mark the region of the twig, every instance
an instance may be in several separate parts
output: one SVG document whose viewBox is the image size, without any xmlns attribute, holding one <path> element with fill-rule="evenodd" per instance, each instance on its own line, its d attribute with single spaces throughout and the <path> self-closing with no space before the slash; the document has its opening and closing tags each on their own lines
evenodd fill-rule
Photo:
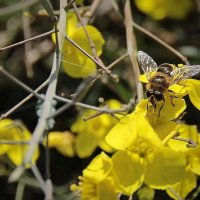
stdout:
<svg viewBox="0 0 200 200">
<path fill-rule="evenodd" d="M 17 167 L 11 174 L 9 178 L 9 182 L 12 182 L 18 180 L 23 173 L 27 164 L 30 164 L 32 156 L 33 155 L 38 144 L 43 134 L 46 129 L 47 119 L 50 114 L 53 98 L 56 90 L 57 80 L 60 64 L 60 57 L 61 59 L 60 51 L 62 48 L 66 27 L 65 28 L 66 22 L 66 14 L 63 8 L 63 4 L 65 4 L 65 0 L 61 0 L 61 10 L 59 24 L 59 36 L 57 36 L 57 25 L 55 25 L 56 45 L 56 46 L 52 68 L 50 76 L 50 80 L 48 88 L 45 96 L 45 100 L 44 100 L 42 112 L 37 125 L 33 133 L 32 139 L 25 156 L 24 163 L 23 165 Z M 45 196 L 50 194 L 45 194 Z"/>
<path fill-rule="evenodd" d="M 123 60 L 129 56 L 129 55 L 130 54 L 126 53 L 124 54 L 109 65 L 108 65 L 107 69 L 111 69 L 112 68 Z M 99 69 L 98 72 L 98 74 L 96 74 L 91 83 L 91 84 L 95 84 L 93 83 L 98 80 L 104 73 L 105 75 L 105 71 L 104 71 L 101 69 Z"/>
<path fill-rule="evenodd" d="M 84 54 L 87 56 L 94 62 L 104 70 L 107 74 L 111 76 L 112 79 L 114 79 L 114 81 L 118 81 L 118 76 L 115 74 L 114 74 L 108 69 L 103 65 L 96 60 L 89 54 L 76 43 L 66 35 L 65 34 L 65 39 L 71 43 L 73 45 Z"/>
<path fill-rule="evenodd" d="M 90 17 L 93 16 L 93 15 L 95 12 L 97 8 L 101 1 L 102 0 L 94 0 L 91 5 L 89 10 L 86 12 L 85 12 L 83 21 L 84 19 L 85 23 L 86 24 L 87 24 L 89 20 Z M 87 20 L 84 18 L 87 17 Z"/>
<path fill-rule="evenodd" d="M 128 0 L 126 0 L 124 11 L 125 21 L 126 32 L 127 48 L 128 54 L 129 54 L 133 69 L 135 76 L 136 85 L 137 91 L 137 96 L 138 102 L 142 99 L 144 98 L 143 93 L 143 88 L 141 82 L 140 83 L 139 78 L 140 72 L 139 67 L 137 62 L 135 53 L 137 50 L 136 37 L 135 39 L 134 31 L 131 25 L 132 21 L 132 17 L 130 5 L 130 1 Z"/>
<path fill-rule="evenodd" d="M 53 97 L 57 100 L 68 103 L 69 104 L 65 104 L 69 106 L 74 105 L 89 109 L 97 111 L 102 113 L 111 114 L 118 114 L 122 113 L 123 114 L 125 112 L 129 111 L 135 103 L 135 102 L 132 98 L 127 105 L 123 105 L 123 107 L 119 109 L 115 109 L 113 110 L 106 107 L 107 108 L 103 107 L 98 107 L 83 103 L 79 102 L 76 102 L 76 101 L 61 97 L 57 96 Z M 58 110 L 59 112 L 59 108 L 56 113 L 55 112 L 52 116 L 48 117 L 50 118 L 54 117 L 58 115 L 62 112 L 64 111 L 62 109 L 59 113 Z"/>
<path fill-rule="evenodd" d="M 1 138 L 0 143 L 0 144 L 9 145 L 26 145 L 30 143 L 30 141 L 21 141 L 23 140 L 19 141 L 6 140 L 2 140 Z"/>
<path fill-rule="evenodd" d="M 195 148 L 197 145 L 198 144 L 191 139 L 183 138 L 182 138 L 174 136 L 172 139 L 180 141 L 185 142 L 187 143 L 187 147 L 190 148 Z"/>
<path fill-rule="evenodd" d="M 71 0 L 67 5 L 65 8 L 65 10 L 69 9 L 69 8 L 75 1 L 76 0 Z"/>
<path fill-rule="evenodd" d="M 29 50 L 30 52 L 32 48 L 32 46 L 31 42 L 27 42 L 29 43 L 25 43 L 25 63 L 27 76 L 30 78 L 33 77 L 34 74 L 33 69 L 32 63 L 30 63 L 30 54 L 28 54 Z M 23 28 L 24 38 L 26 39 L 31 38 L 31 35 L 30 22 L 29 18 L 26 13 L 28 12 L 28 9 L 24 9 L 23 12 L 22 20 L 23 24 Z"/>
<path fill-rule="evenodd" d="M 173 53 L 183 61 L 186 65 L 190 65 L 189 61 L 187 59 L 187 57 L 186 57 L 179 52 L 171 46 L 169 45 L 161 39 L 156 36 L 147 30 L 140 26 L 134 22 L 132 22 L 133 27 L 134 27 L 143 33 L 147 35 L 157 42 L 159 43 Z"/>
<path fill-rule="evenodd" d="M 73 6 L 77 16 L 80 22 L 84 32 L 89 43 L 91 48 L 93 57 L 100 63 L 105 66 L 102 61 L 98 56 L 96 50 L 96 48 L 90 36 L 89 35 L 89 34 L 85 27 L 85 24 L 84 24 L 82 19 L 79 13 L 78 9 L 75 2 L 74 4 L 73 2 Z"/>
<path fill-rule="evenodd" d="M 45 194 L 45 200 L 53 200 L 53 196 L 50 194 L 53 194 L 53 185 L 51 179 L 47 179 L 45 183 L 45 192 L 46 196 Z"/>
<path fill-rule="evenodd" d="M 16 78 L 8 72 L 1 66 L 0 67 L 0 72 L 1 72 L 8 78 L 14 82 L 18 85 L 22 87 L 22 88 L 30 93 L 31 93 L 36 97 L 39 99 L 43 99 L 41 100 L 45 99 L 40 95 L 38 94 L 33 90 L 18 79 Z"/>
<path fill-rule="evenodd" d="M 158 37 L 153 34 L 149 31 L 145 29 L 136 23 L 134 22 L 132 22 L 132 26 L 134 27 L 141 32 L 145 34 L 154 40 L 159 43 L 173 53 L 183 61 L 186 65 L 190 65 L 189 61 L 187 59 L 187 57 L 186 57 L 179 52 L 171 46 L 169 45 L 164 41 Z M 118 13 L 120 18 L 123 20 L 123 16 L 121 15 L 120 10 L 116 2 L 117 1 L 111 0 L 112 3 L 114 8 L 117 12 Z"/>
<path fill-rule="evenodd" d="M 0 52 L 3 52 L 4 50 L 8 50 L 8 49 L 22 45 L 28 42 L 30 42 L 34 40 L 38 39 L 51 35 L 53 33 L 55 33 L 55 30 L 52 30 L 47 32 L 36 36 L 22 41 L 8 46 L 0 48 Z"/>
<path fill-rule="evenodd" d="M 54 11 L 50 2 L 48 1 L 50 0 L 40 0 L 41 3 L 44 8 L 50 17 L 51 17 L 52 21 L 57 22 L 58 19 L 57 18 L 55 14 L 54 15 Z"/>
<path fill-rule="evenodd" d="M 45 182 L 42 177 L 36 165 L 31 165 L 31 169 L 38 182 L 40 184 L 40 188 L 44 191 L 42 192 L 45 192 Z"/>
<path fill-rule="evenodd" d="M 7 117 L 18 108 L 28 101 L 28 100 L 34 96 L 34 94 L 30 94 L 17 104 L 5 113 L 0 116 L 0 120 Z M 33 91 L 36 93 L 38 92 L 48 84 L 49 80 L 48 78 L 44 83 L 43 83 L 36 89 Z"/>
<path fill-rule="evenodd" d="M 25 183 L 24 183 L 20 181 L 17 186 L 16 197 L 15 195 L 15 200 L 22 200 L 23 198 L 25 187 Z"/>
<path fill-rule="evenodd" d="M 19 11 L 26 8 L 30 7 L 35 4 L 38 3 L 38 0 L 30 0 L 28 1 L 24 1 L 18 2 L 15 4 L 11 4 L 10 6 L 4 7 L 0 9 L 0 17 L 4 16 L 5 15 L 10 15 L 11 13 Z"/>
</svg>

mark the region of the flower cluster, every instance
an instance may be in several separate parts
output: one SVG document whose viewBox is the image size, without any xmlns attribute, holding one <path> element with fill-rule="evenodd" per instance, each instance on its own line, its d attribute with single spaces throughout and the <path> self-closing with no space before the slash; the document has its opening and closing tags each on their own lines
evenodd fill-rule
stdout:
<svg viewBox="0 0 200 200">
<path fill-rule="evenodd" d="M 65 156 L 71 157 L 76 154 L 81 158 L 85 158 L 91 156 L 98 146 L 105 151 L 110 153 L 116 150 L 110 146 L 105 140 L 105 137 L 112 127 L 119 122 L 120 115 L 117 115 L 115 118 L 108 114 L 102 114 L 98 117 L 93 118 L 89 120 L 84 121 L 82 117 L 86 118 L 90 117 L 95 114 L 95 110 L 85 110 L 80 113 L 78 117 L 71 127 L 71 132 L 68 131 L 64 132 L 50 132 L 48 136 L 48 147 L 52 148 L 56 148 L 59 152 Z M 119 101 L 111 99 L 105 102 L 106 107 L 110 109 L 118 109 L 121 107 L 121 103 Z M 72 133 L 76 133 L 75 137 Z"/>
<path fill-rule="evenodd" d="M 13 121 L 10 119 L 4 119 L 0 121 L 0 141 L 2 142 L 0 146 L 0 156 L 7 155 L 7 156 L 13 164 L 17 165 L 17 166 L 22 164 L 23 162 L 24 157 L 28 148 L 28 142 L 29 142 L 31 138 L 31 134 L 27 128 L 19 121 Z M 37 148 L 32 158 L 32 163 L 35 163 L 37 159 L 39 156 L 39 148 Z"/>
<path fill-rule="evenodd" d="M 180 20 L 186 18 L 189 13 L 192 9 L 193 5 L 194 2 L 191 0 L 175 0 L 177 1 L 171 0 L 167 0 L 169 1 L 163 0 L 135 0 L 135 3 L 138 9 L 151 17 L 156 20 L 161 20 L 167 18 L 175 19 L 176 20 Z"/>
<path fill-rule="evenodd" d="M 64 72 L 70 76 L 74 78 L 85 78 L 92 74 L 96 72 L 96 64 L 73 45 L 69 42 L 68 41 L 64 41 L 62 52 L 62 64 Z M 90 44 L 88 40 L 87 36 L 85 32 L 86 31 L 95 46 L 95 50 L 98 57 L 102 54 L 102 49 L 105 42 L 101 34 L 94 26 L 90 25 L 85 25 L 85 27 L 84 28 L 79 25 L 78 20 L 74 12 L 69 12 L 67 16 L 67 27 L 66 34 L 76 43 L 81 47 L 88 53 L 92 55 L 91 45 Z M 53 34 L 52 38 L 55 43 L 55 34 Z"/>
<path fill-rule="evenodd" d="M 116 150 L 109 156 L 104 153 L 102 153 L 95 158 L 83 172 L 83 174 L 79 179 L 79 184 L 71 186 L 72 191 L 79 191 L 82 200 L 91 199 L 97 199 L 101 200 L 106 199 L 117 200 L 120 194 L 130 196 L 137 191 L 139 196 L 143 196 L 147 191 L 151 191 L 151 195 L 153 200 L 153 189 L 166 190 L 167 194 L 174 199 L 184 198 L 196 187 L 197 181 L 197 176 L 200 175 L 200 145 L 199 147 L 200 139 L 196 125 L 188 125 L 181 121 L 181 117 L 185 111 L 186 107 L 186 103 L 183 97 L 189 95 L 191 102 L 200 110 L 199 99 L 199 87 L 200 81 L 192 79 L 186 79 L 178 84 L 171 86 L 168 91 L 164 94 L 165 101 L 160 101 L 156 102 L 156 106 L 151 104 L 148 99 L 143 99 L 136 107 L 134 111 L 120 119 L 116 124 L 105 136 L 105 140 L 109 146 Z M 142 74 L 140 80 L 146 81 Z M 95 130 L 92 135 L 96 134 Z"/>
</svg>

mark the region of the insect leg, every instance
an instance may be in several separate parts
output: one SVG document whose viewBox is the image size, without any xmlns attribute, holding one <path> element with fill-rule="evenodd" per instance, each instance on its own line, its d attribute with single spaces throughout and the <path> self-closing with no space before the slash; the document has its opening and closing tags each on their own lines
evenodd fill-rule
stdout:
<svg viewBox="0 0 200 200">
<path fill-rule="evenodd" d="M 160 113 L 165 103 L 165 100 L 163 94 L 162 96 L 163 104 L 161 106 L 158 113 L 158 117 L 160 117 Z"/>
</svg>

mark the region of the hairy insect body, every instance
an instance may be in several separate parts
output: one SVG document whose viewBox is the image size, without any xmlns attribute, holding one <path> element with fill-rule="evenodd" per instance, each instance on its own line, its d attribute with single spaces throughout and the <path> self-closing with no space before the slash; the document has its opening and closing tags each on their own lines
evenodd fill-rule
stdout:
<svg viewBox="0 0 200 200">
<path fill-rule="evenodd" d="M 176 84 L 183 80 L 185 80 L 194 76 L 198 74 L 200 74 L 200 65 L 194 65 L 190 66 L 184 65 L 181 67 L 176 67 L 170 64 L 166 63 L 162 64 L 163 65 L 157 66 L 157 65 L 153 59 L 145 53 L 139 50 L 138 55 L 138 62 L 141 68 L 145 74 L 148 80 L 148 82 L 146 85 L 146 94 L 149 100 L 154 107 L 156 107 L 156 103 L 159 101 L 165 101 L 165 95 L 168 93 L 169 89 L 168 89 L 171 85 Z"/>
<path fill-rule="evenodd" d="M 156 102 L 159 101 L 164 100 L 164 96 L 167 91 L 171 81 L 172 81 L 172 77 L 169 76 L 165 74 L 160 72 L 156 72 L 155 74 L 149 81 L 146 85 L 146 94 L 150 101 L 154 107 L 156 106 Z"/>
</svg>

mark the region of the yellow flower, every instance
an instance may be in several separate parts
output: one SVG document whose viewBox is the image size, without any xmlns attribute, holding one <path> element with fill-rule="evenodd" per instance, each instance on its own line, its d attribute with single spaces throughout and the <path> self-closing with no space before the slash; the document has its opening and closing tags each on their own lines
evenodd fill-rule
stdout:
<svg viewBox="0 0 200 200">
<path fill-rule="evenodd" d="M 178 199 L 171 190 L 175 190 L 173 191 L 181 197 L 181 198 L 185 198 L 189 193 L 190 192 L 195 188 L 196 188 L 197 182 L 196 177 L 192 172 L 188 171 L 181 176 L 181 181 L 177 183 L 172 187 L 167 189 L 166 191 L 169 196 L 176 200 L 178 200 Z"/>
<path fill-rule="evenodd" d="M 84 171 L 83 169 L 83 176 L 79 177 L 80 182 L 76 186 L 75 184 L 71 185 L 71 190 L 74 191 L 80 192 L 81 200 L 87 200 L 91 199 L 96 200 L 117 200 L 117 194 L 115 190 L 114 182 L 113 178 L 109 175 L 112 169 L 112 163 L 111 159 L 104 153 L 102 153 L 92 160 L 92 161 Z"/>
<path fill-rule="evenodd" d="M 181 96 L 189 95 L 190 100 L 195 107 L 200 110 L 200 92 L 199 90 L 200 86 L 200 82 L 199 80 L 191 79 L 187 79 L 185 80 L 180 82 L 180 83 L 178 86 L 177 84 L 170 87 L 169 89 L 176 93 L 176 94 L 183 95 Z"/>
<path fill-rule="evenodd" d="M 26 142 L 30 141 L 31 137 L 31 133 L 28 130 L 21 122 L 13 121 L 10 119 L 5 119 L 0 121 L 0 139 L 3 143 L 3 141 L 8 142 Z M 21 165 L 23 162 L 24 157 L 26 153 L 28 147 L 27 144 L 0 144 L 0 155 L 2 155 L 6 154 L 12 162 L 16 165 Z M 39 149 L 37 148 L 32 158 L 32 163 L 35 163 L 37 159 L 39 156 Z"/>
<path fill-rule="evenodd" d="M 167 96 L 165 98 L 165 102 L 161 101 L 158 101 L 155 109 L 151 103 L 150 103 L 148 99 L 144 99 L 139 102 L 135 109 L 135 113 L 137 113 L 147 118 L 150 123 L 154 128 L 158 125 L 161 125 L 162 123 L 170 121 L 178 118 L 183 112 L 186 108 L 186 104 L 184 99 L 176 98 L 171 99 L 171 97 Z M 160 107 L 163 106 L 162 108 Z"/>
<path fill-rule="evenodd" d="M 138 9 L 146 14 L 147 14 L 156 20 L 161 20 L 165 18 L 170 18 L 180 20 L 186 18 L 193 6 L 193 1 L 189 0 L 165 0 L 135 0 L 135 3 Z"/>
<path fill-rule="evenodd" d="M 88 117 L 94 114 L 96 112 L 92 110 L 86 110 L 86 111 L 81 114 L 83 115 L 80 115 L 72 126 L 70 131 L 77 133 L 78 135 L 75 141 L 75 149 L 78 156 L 82 158 L 90 156 L 99 145 L 104 151 L 111 152 L 114 150 L 105 142 L 105 136 L 108 132 L 118 121 L 116 118 L 108 114 L 103 114 L 97 117 L 90 119 L 86 121 L 83 121 L 83 117 Z M 105 103 L 107 104 L 109 108 L 113 109 L 117 109 L 121 107 L 121 105 L 118 101 L 114 100 L 110 100 Z"/>
<path fill-rule="evenodd" d="M 119 123 L 115 126 L 111 130 L 106 137 L 106 141 L 115 149 L 120 150 L 114 154 L 112 158 L 113 163 L 113 167 L 117 178 L 122 190 L 125 194 L 130 195 L 141 187 L 142 184 L 145 183 L 149 186 L 155 189 L 165 189 L 179 181 L 180 181 L 180 177 L 184 174 L 186 161 L 184 156 L 183 156 L 169 148 L 164 146 L 159 138 L 156 133 L 150 125 L 146 118 L 136 113 L 133 113 L 128 115 L 121 119 Z"/>
<path fill-rule="evenodd" d="M 62 65 L 65 72 L 66 73 L 70 76 L 74 78 L 85 78 L 92 74 L 96 72 L 96 64 L 79 50 L 66 40 L 63 45 L 62 53 L 62 57 L 63 63 Z M 76 13 L 69 12 L 67 16 L 67 27 L 66 34 L 89 54 L 92 55 L 92 52 L 90 44 L 82 27 L 78 27 L 78 20 L 75 14 Z M 102 53 L 102 49 L 105 42 L 101 34 L 95 27 L 90 25 L 86 25 L 85 28 L 89 35 L 96 48 L 97 55 L 100 56 Z M 55 41 L 55 36 L 53 36 L 53 40 Z"/>
<path fill-rule="evenodd" d="M 185 198 L 188 194 L 190 192 L 195 188 L 197 183 L 196 176 L 195 174 L 200 175 L 200 148 L 198 144 L 199 142 L 199 137 L 198 133 L 197 128 L 196 126 L 192 125 L 179 124 L 174 122 L 169 122 L 171 123 L 165 124 L 166 128 L 165 129 L 168 133 L 169 136 L 172 132 L 177 133 L 177 137 L 183 140 L 174 140 L 173 138 L 169 140 L 166 144 L 172 149 L 177 152 L 181 155 L 185 156 L 187 165 L 186 164 L 185 169 L 186 173 L 183 174 L 180 181 L 172 186 L 171 185 L 171 189 L 169 189 L 167 189 L 167 192 L 172 198 L 177 199 L 171 191 L 172 188 L 181 198 Z M 197 146 L 190 147 L 188 146 L 186 141 L 182 141 L 184 140 L 190 140 L 194 142 Z M 161 132 L 157 132 L 163 139 L 164 135 L 161 136 Z M 171 132 L 169 127 L 166 126 L 171 126 Z M 174 129 L 172 128 L 173 126 L 174 124 Z M 162 129 L 160 126 L 160 130 Z"/>
<path fill-rule="evenodd" d="M 176 104 L 173 102 L 179 101 L 177 105 L 173 106 L 176 108 L 178 104 L 180 106 L 179 104 L 180 100 L 175 100 L 178 99 L 183 99 L 184 96 L 189 95 L 190 100 L 195 107 L 200 110 L 200 92 L 199 90 L 200 86 L 200 82 L 199 80 L 191 79 L 187 79 L 181 81 L 176 84 L 173 85 L 168 88 L 169 91 L 164 94 L 165 96 L 165 101 L 168 97 L 168 101 L 171 101 L 171 105 Z M 144 74 L 139 77 L 139 80 L 144 83 L 148 83 L 147 77 Z M 163 103 L 163 101 L 159 102 L 156 103 L 160 104 L 158 103 Z M 171 108 L 170 111 L 167 113 L 170 114 L 171 112 Z M 174 65 L 173 66 L 174 68 L 178 68 Z M 177 65 L 180 66 L 181 66 L 181 64 Z M 175 98 L 172 98 L 173 97 Z M 168 108 L 167 109 L 168 111 Z"/>
<path fill-rule="evenodd" d="M 48 146 L 49 148 L 53 148 L 53 147 L 57 149 L 57 151 L 64 155 L 64 156 L 73 157 L 75 153 L 74 150 L 74 137 L 71 133 L 66 131 L 67 132 L 57 132 L 53 131 L 55 132 L 50 132 L 48 136 Z M 46 144 L 46 138 L 43 143 L 45 146 Z"/>
</svg>

